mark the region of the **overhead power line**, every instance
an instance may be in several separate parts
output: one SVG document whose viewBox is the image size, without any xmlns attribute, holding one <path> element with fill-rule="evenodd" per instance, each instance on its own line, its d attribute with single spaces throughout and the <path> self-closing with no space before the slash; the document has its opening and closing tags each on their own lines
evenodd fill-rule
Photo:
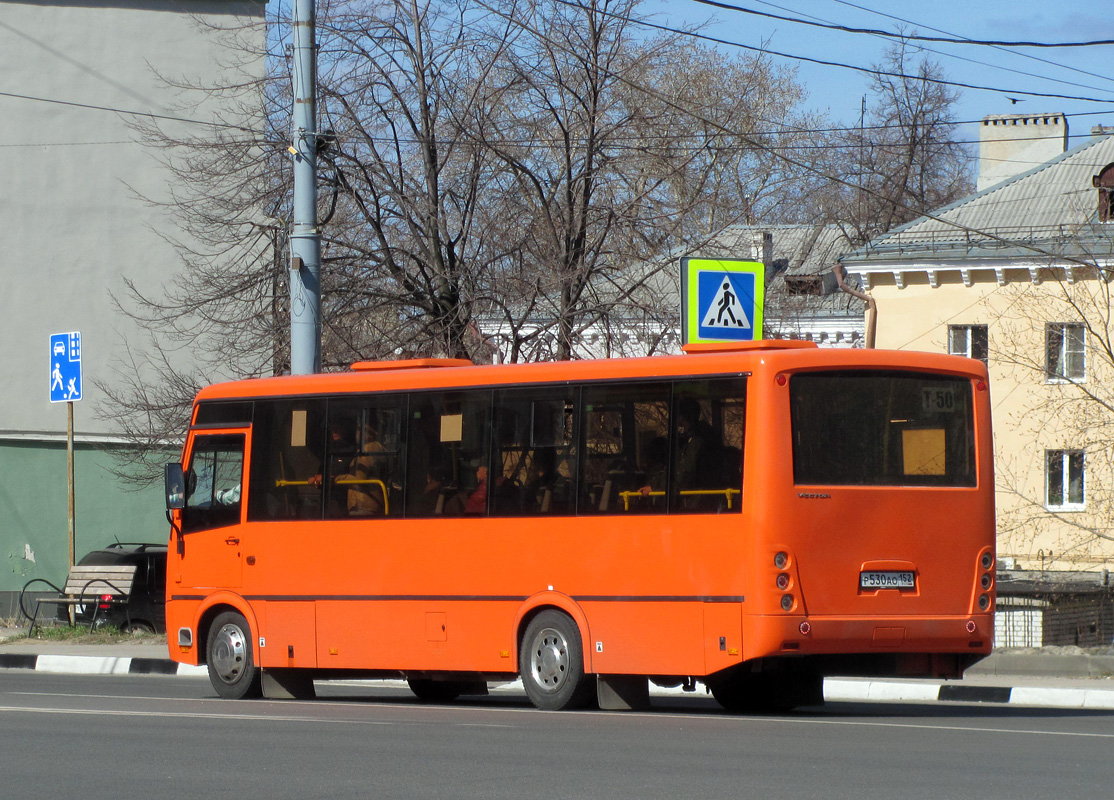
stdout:
<svg viewBox="0 0 1114 800">
<path fill-rule="evenodd" d="M 954 38 L 967 38 L 953 32 L 924 23 L 919 23 L 906 18 L 854 3 L 849 0 L 831 0 L 833 2 L 871 14 L 879 16 L 923 30 L 928 30 Z M 1015 56 L 1047 65 L 1057 69 L 1061 69 L 1090 77 L 1108 81 L 1112 80 L 1110 75 L 1083 69 L 1058 61 L 1049 60 L 1030 53 L 1012 51 L 1007 48 L 993 45 L 992 49 Z M 776 5 L 768 0 L 755 0 L 761 4 L 776 8 L 782 11 L 793 11 L 795 10 Z M 994 68 L 1005 69 L 1003 66 Z"/>
<path fill-rule="evenodd" d="M 787 164 L 835 184 L 876 197 L 912 213 L 919 214 L 920 218 L 932 220 L 957 231 L 976 234 L 988 240 L 1011 246 L 1018 246 L 1026 251 L 1091 268 L 1096 264 L 1074 256 L 1056 253 L 1032 242 L 1019 242 L 1010 240 L 991 230 L 985 230 L 961 224 L 945 217 L 939 216 L 940 212 L 925 212 L 889 198 L 876 191 L 856 184 L 844 177 L 827 173 L 816 167 L 788 156 L 752 137 L 727 129 L 720 123 L 691 110 L 683 108 L 671 99 L 656 91 L 634 86 L 627 78 L 604 67 L 601 71 L 632 88 L 639 88 L 666 105 L 687 114 L 711 127 L 733 136 Z M 595 8 L 593 12 L 635 23 L 641 22 Z M 563 4 L 584 9 L 570 0 L 555 0 Z M 646 22 L 650 27 L 661 27 Z M 531 30 L 536 35 L 540 35 L 537 30 Z"/>
<path fill-rule="evenodd" d="M 912 75 L 815 58 L 760 47 L 698 33 L 694 31 L 678 29 L 596 8 L 596 13 L 636 25 L 664 32 L 767 55 L 826 66 L 842 68 L 866 74 L 920 81 L 959 88 L 993 92 L 1000 94 L 1101 103 L 1114 103 L 1114 98 L 1104 98 L 1043 92 L 966 83 L 944 79 Z M 584 10 L 580 4 L 571 0 L 553 0 L 560 4 Z"/>
<path fill-rule="evenodd" d="M 1114 40 L 1096 40 L 1077 42 L 1046 42 L 1024 41 L 984 40 L 904 34 L 878 29 L 860 28 L 833 23 L 826 23 L 769 13 L 714 0 L 691 0 L 694 2 L 722 9 L 819 28 L 857 34 L 863 34 L 915 41 L 999 47 L 1074 48 L 1114 45 Z"/>
<path fill-rule="evenodd" d="M 0 91 L 0 97 L 32 101 L 92 110 L 109 112 L 131 116 L 223 128 L 258 134 L 257 130 L 244 126 L 214 121 L 207 121 L 174 116 L 170 115 L 76 102 Z"/>
</svg>

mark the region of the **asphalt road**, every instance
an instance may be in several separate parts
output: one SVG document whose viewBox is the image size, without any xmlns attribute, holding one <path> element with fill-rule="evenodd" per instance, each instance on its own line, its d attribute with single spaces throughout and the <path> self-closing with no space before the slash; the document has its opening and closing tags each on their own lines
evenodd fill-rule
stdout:
<svg viewBox="0 0 1114 800">
<path fill-rule="evenodd" d="M 218 701 L 205 680 L 143 676 L 62 676 L 11 671 L 0 673 L 0 728 L 3 732 L 0 790 L 2 798 L 363 798 L 934 798 L 1032 798 L 1102 796 L 1114 790 L 1114 713 L 951 704 L 832 703 L 820 709 L 768 717 L 727 716 L 709 698 L 689 697 L 657 701 L 653 712 L 537 712 L 519 695 L 502 695 L 445 706 L 418 705 L 408 692 L 375 686 L 330 686 L 313 702 Z"/>
</svg>

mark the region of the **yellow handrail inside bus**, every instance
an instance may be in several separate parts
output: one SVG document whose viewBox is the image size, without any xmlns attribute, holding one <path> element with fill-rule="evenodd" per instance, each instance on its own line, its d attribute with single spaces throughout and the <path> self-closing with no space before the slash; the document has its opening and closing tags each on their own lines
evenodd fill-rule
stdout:
<svg viewBox="0 0 1114 800">
<path fill-rule="evenodd" d="M 382 492 L 384 504 L 384 516 L 389 516 L 389 508 L 388 491 L 383 481 L 378 479 L 361 479 L 348 478 L 344 479 L 338 479 L 334 482 L 338 485 L 354 485 L 373 484 L 378 486 Z M 316 485 L 307 480 L 291 480 L 277 479 L 274 484 L 279 488 L 293 486 L 303 486 Z"/>
<path fill-rule="evenodd" d="M 741 494 L 741 490 L 730 488 L 724 489 L 690 490 L 682 490 L 678 493 L 682 496 L 722 495 L 726 498 L 728 510 L 732 509 L 732 496 Z M 624 510 L 629 511 L 629 502 L 631 498 L 648 496 L 651 497 L 660 497 L 666 494 L 664 491 L 652 491 L 644 493 L 639 490 L 625 491 L 619 493 L 623 500 L 624 504 Z"/>
</svg>

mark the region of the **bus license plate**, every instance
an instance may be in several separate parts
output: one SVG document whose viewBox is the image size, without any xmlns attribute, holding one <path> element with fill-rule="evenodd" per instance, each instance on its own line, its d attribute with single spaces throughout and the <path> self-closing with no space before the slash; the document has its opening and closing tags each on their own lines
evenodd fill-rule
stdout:
<svg viewBox="0 0 1114 800">
<path fill-rule="evenodd" d="M 909 589 L 914 588 L 915 584 L 914 573 L 909 571 L 872 571 L 860 573 L 860 589 L 882 589 L 886 588 Z"/>
</svg>

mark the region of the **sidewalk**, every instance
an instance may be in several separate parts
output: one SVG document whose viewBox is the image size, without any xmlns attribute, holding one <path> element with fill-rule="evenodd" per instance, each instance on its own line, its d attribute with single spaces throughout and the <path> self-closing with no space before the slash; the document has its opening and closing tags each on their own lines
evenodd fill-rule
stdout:
<svg viewBox="0 0 1114 800">
<path fill-rule="evenodd" d="M 1114 653 L 1085 652 L 1077 648 L 1043 648 L 1039 649 L 997 651 L 971 669 L 961 681 L 893 679 L 828 678 L 825 682 L 825 699 L 833 701 L 975 702 L 1071 709 L 1114 710 Z M 206 668 L 178 664 L 170 659 L 166 643 L 129 643 L 94 645 L 32 639 L 8 639 L 21 631 L 0 627 L 0 670 L 25 670 L 61 674 L 141 674 L 207 678 Z M 662 696 L 681 694 L 681 689 L 665 690 L 652 687 L 651 695 Z"/>
</svg>

